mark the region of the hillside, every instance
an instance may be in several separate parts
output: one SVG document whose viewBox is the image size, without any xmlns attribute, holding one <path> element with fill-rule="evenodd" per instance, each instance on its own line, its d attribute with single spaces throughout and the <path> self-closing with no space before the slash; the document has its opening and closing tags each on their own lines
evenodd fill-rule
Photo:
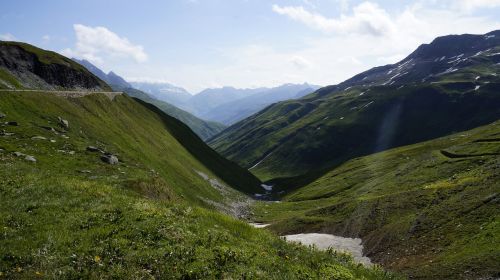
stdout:
<svg viewBox="0 0 500 280">
<path fill-rule="evenodd" d="M 110 85 L 115 91 L 122 91 L 133 97 L 138 98 L 159 108 L 167 114 L 181 121 L 193 130 L 200 138 L 204 140 L 208 139 L 222 131 L 226 127 L 223 125 L 215 122 L 205 121 L 196 117 L 190 113 L 176 107 L 153 96 L 135 88 L 120 76 L 111 71 L 107 74 L 91 63 L 86 60 L 79 60 L 73 58 L 73 60 L 79 63 L 89 70 L 92 73 Z"/>
<path fill-rule="evenodd" d="M 54 52 L 46 51 L 25 43 L 0 41 L 0 89 L 37 89 L 60 90 L 75 90 L 112 91 L 107 84 L 93 75 L 82 66 L 69 59 Z"/>
<path fill-rule="evenodd" d="M 353 263 L 346 256 L 329 252 L 319 252 L 304 247 L 286 243 L 268 232 L 256 229 L 215 211 L 219 210 L 238 215 L 238 208 L 247 204 L 248 199 L 236 190 L 254 192 L 259 188 L 259 181 L 244 170 L 221 157 L 209 148 L 185 125 L 151 105 L 124 95 L 80 94 L 71 95 L 47 92 L 0 92 L 0 109 L 3 123 L 0 139 L 0 191 L 2 198 L 0 209 L 0 277 L 28 279 L 38 277 L 54 279 L 71 278 L 111 279 L 124 278 L 170 278 L 175 279 L 250 278 L 311 277 L 318 278 L 333 277 L 377 279 L 394 279 L 390 275 L 378 269 L 366 269 Z"/>
<path fill-rule="evenodd" d="M 210 141 L 210 145 L 226 157 L 236 161 L 264 180 L 308 174 L 300 179 L 295 179 L 285 182 L 297 185 L 309 182 L 335 166 L 352 158 L 395 147 L 432 139 L 458 131 L 470 129 L 500 119 L 500 98 L 498 94 L 500 78 L 496 74 L 500 72 L 500 36 L 490 37 L 498 32 L 484 35 L 466 35 L 438 38 L 432 43 L 421 47 L 407 58 L 396 64 L 376 68 L 360 74 L 341 84 L 323 88 L 301 99 L 274 104 L 254 115 L 230 127 Z M 444 48 L 450 44 L 454 46 L 451 50 Z"/>
<path fill-rule="evenodd" d="M 412 279 L 496 279 L 500 274 L 500 247 L 494 244 L 500 244 L 500 120 L 492 124 L 438 139 L 398 148 L 351 160 L 328 172 L 318 179 L 304 187 L 285 195 L 280 203 L 262 203 L 255 208 L 257 220 L 271 224 L 270 229 L 281 234 L 309 232 L 322 232 L 345 236 L 362 238 L 366 254 L 373 260 L 389 269 L 403 272 Z M 284 189 L 273 189 L 277 194 Z"/>
</svg>

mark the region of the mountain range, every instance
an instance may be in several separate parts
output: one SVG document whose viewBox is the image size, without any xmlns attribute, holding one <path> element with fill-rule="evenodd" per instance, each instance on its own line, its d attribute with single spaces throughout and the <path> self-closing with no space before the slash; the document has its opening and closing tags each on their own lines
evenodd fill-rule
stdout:
<svg viewBox="0 0 500 280">
<path fill-rule="evenodd" d="M 167 83 L 160 83 L 132 82 L 133 87 L 144 91 L 152 95 L 161 100 L 168 102 L 201 118 L 206 120 L 218 122 L 226 125 L 230 125 L 251 115 L 271 104 L 277 102 L 290 99 L 299 98 L 312 92 L 319 88 L 319 86 L 305 84 L 287 84 L 272 88 L 241 89 L 232 87 L 227 87 L 206 89 L 197 94 L 192 95 L 185 90 Z"/>
</svg>

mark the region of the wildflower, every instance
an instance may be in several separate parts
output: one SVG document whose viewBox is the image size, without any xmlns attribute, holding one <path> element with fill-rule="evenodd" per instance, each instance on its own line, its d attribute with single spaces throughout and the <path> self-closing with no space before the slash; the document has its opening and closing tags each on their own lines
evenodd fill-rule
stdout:
<svg viewBox="0 0 500 280">
<path fill-rule="evenodd" d="M 94 261 L 97 263 L 99 263 L 101 260 L 100 256 L 96 255 L 94 258 Z"/>
</svg>

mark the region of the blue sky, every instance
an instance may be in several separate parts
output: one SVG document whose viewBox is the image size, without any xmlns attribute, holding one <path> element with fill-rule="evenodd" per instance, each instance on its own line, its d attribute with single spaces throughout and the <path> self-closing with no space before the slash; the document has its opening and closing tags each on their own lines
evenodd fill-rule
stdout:
<svg viewBox="0 0 500 280">
<path fill-rule="evenodd" d="M 241 87 L 274 86 L 282 84 L 307 82 L 322 85 L 337 83 L 359 72 L 378 65 L 396 62 L 408 54 L 420 44 L 430 42 L 434 37 L 448 34 L 483 33 L 500 28 L 500 0 L 431 0 L 409 1 L 301 0 L 205 0 L 133 1 L 57 0 L 45 1 L 3 0 L 0 11 L 0 40 L 14 40 L 27 42 L 74 57 L 86 58 L 106 71 L 112 70 L 130 80 L 169 82 L 196 92 L 208 87 L 230 86 Z"/>
</svg>

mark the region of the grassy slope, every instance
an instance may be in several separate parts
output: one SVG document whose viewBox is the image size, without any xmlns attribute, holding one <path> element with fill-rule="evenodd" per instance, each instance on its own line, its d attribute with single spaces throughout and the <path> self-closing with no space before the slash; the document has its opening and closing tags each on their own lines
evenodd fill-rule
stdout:
<svg viewBox="0 0 500 280">
<path fill-rule="evenodd" d="M 201 170 L 213 178 L 218 173 L 202 164 L 211 153 L 206 151 L 194 156 L 175 138 L 181 134 L 187 141 L 183 145 L 199 145 L 195 148 L 208 150 L 194 134 L 178 121 L 165 115 L 158 110 L 154 111 L 126 96 L 118 96 L 112 101 L 101 95 L 96 94 L 76 99 L 56 97 L 48 93 L 27 93 L 17 94 L 0 92 L 0 110 L 8 115 L 4 121 L 17 121 L 19 126 L 2 126 L 12 136 L 0 136 L 0 192 L 2 199 L 0 206 L 0 277 L 23 279 L 31 279 L 38 276 L 54 279 L 96 278 L 130 278 L 201 279 L 244 278 L 277 279 L 300 277 L 326 279 L 389 279 L 393 277 L 378 269 L 368 270 L 351 263 L 348 257 L 330 252 L 319 252 L 284 242 L 270 233 L 252 228 L 244 223 L 207 209 L 192 205 L 202 205 L 205 199 L 222 200 L 221 195 L 192 171 Z M 97 154 L 85 151 L 88 145 L 98 146 L 119 155 L 120 165 L 108 165 L 101 162 Z M 56 126 L 57 115 L 69 120 L 70 130 L 65 134 Z M 13 155 L 14 150 L 37 157 L 36 164 Z M 40 126 L 53 126 L 59 133 L 44 129 Z M 212 163 L 218 168 L 227 163 L 216 160 Z M 32 140 L 32 136 L 44 136 L 48 140 Z"/>
<path fill-rule="evenodd" d="M 271 229 L 280 233 L 303 232 L 327 232 L 347 236 L 358 236 L 363 238 L 366 252 L 369 256 L 391 269 L 401 271 L 418 279 L 476 279 L 482 276 L 499 277 L 500 249 L 500 144 L 500 121 L 490 125 L 435 140 L 402 147 L 351 160 L 332 170 L 314 182 L 287 195 L 282 203 L 263 204 L 256 208 L 258 220 L 273 223 Z"/>
<path fill-rule="evenodd" d="M 29 44 L 20 42 L 0 41 L 0 44 L 4 45 L 17 46 L 23 49 L 27 52 L 34 54 L 42 64 L 56 64 L 63 65 L 67 67 L 78 71 L 90 76 L 94 76 L 86 68 L 72 60 L 55 52 L 42 49 Z M 5 69 L 0 69 L 0 79 L 5 82 L 8 83 L 11 87 L 16 89 L 21 88 L 21 82 Z M 96 77 L 99 82 L 100 88 L 104 91 L 111 91 L 111 88 L 103 81 Z M 6 86 L 2 87 L 0 82 L 0 89 Z M 1 73 L 6 72 L 8 73 Z"/>
<path fill-rule="evenodd" d="M 126 89 L 121 89 L 129 95 L 140 99 L 144 101 L 154 105 L 169 115 L 176 118 L 184 123 L 192 129 L 198 136 L 204 140 L 208 139 L 213 136 L 222 131 L 225 127 L 224 125 L 219 123 L 207 121 L 200 119 L 193 115 L 170 104 L 166 102 L 161 101 L 151 97 L 142 91 L 131 88 L 124 88 Z"/>
<path fill-rule="evenodd" d="M 500 80 L 497 74 L 499 67 L 491 53 L 499 52 L 500 47 L 473 58 L 474 65 L 453 73 L 441 76 L 433 83 L 416 83 L 400 86 L 353 87 L 337 93 L 332 93 L 330 88 L 324 88 L 302 99 L 277 103 L 246 119 L 228 128 L 209 142 L 212 147 L 228 158 L 235 160 L 243 167 L 249 168 L 265 159 L 251 171 L 263 180 L 307 174 L 306 179 L 315 178 L 335 166 L 349 159 L 393 147 L 420 142 L 489 123 L 500 117 L 500 97 L 497 93 L 500 87 Z M 481 87 L 476 91 L 474 90 L 477 85 Z"/>
</svg>

